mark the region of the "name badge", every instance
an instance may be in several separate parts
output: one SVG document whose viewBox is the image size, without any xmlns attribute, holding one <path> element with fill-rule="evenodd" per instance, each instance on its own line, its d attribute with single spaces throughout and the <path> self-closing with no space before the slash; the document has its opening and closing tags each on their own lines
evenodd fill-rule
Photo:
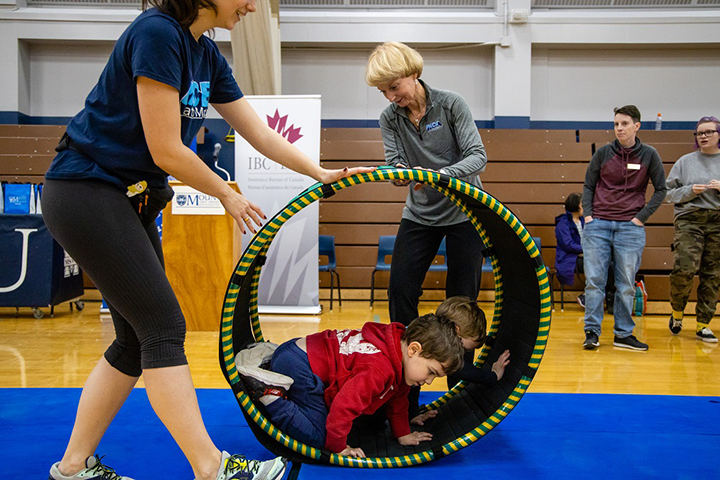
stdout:
<svg viewBox="0 0 720 480">
<path fill-rule="evenodd" d="M 630 170 L 640 170 L 641 168 L 641 164 L 634 164 L 628 163 L 627 167 L 629 171 Z"/>
</svg>

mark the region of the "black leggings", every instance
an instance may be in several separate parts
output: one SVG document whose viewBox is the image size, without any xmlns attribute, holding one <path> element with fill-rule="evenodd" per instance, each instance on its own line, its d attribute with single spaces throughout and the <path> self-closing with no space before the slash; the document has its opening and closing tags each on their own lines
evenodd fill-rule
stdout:
<svg viewBox="0 0 720 480">
<path fill-rule="evenodd" d="M 394 246 L 388 292 L 390 320 L 407 326 L 418 317 L 418 303 L 423 292 L 422 284 L 443 239 L 446 238 L 447 261 L 446 289 L 446 298 L 459 295 L 469 297 L 472 301 L 477 299 L 480 288 L 483 242 L 470 221 L 447 226 L 428 226 L 402 218 Z"/>
<path fill-rule="evenodd" d="M 152 206 L 142 219 L 126 195 L 110 183 L 93 180 L 46 180 L 43 190 L 42 202 L 43 216 L 51 234 L 87 274 L 102 294 L 111 312 L 116 334 L 116 338 L 105 353 L 105 358 L 114 368 L 127 375 L 138 377 L 144 368 L 159 368 L 187 364 L 184 348 L 186 325 L 179 304 L 165 274 L 162 247 L 155 223 L 155 218 L 163 206 Z"/>
</svg>

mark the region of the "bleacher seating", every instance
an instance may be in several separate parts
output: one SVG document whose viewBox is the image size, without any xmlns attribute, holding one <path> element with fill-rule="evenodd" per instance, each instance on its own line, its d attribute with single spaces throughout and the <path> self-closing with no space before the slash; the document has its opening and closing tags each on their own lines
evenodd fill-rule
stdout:
<svg viewBox="0 0 720 480">
<path fill-rule="evenodd" d="M 594 149 L 614 139 L 613 132 L 601 130 L 494 130 L 480 129 L 490 159 L 486 170 L 481 176 L 485 189 L 501 201 L 521 219 L 533 236 L 540 237 L 543 245 L 542 255 L 547 266 L 553 267 L 555 251 L 554 218 L 563 211 L 562 205 L 567 194 L 581 191 L 586 168 Z M 320 234 L 335 235 L 338 269 L 342 276 L 346 299 L 369 299 L 371 273 L 376 260 L 377 238 L 381 235 L 396 235 L 408 189 L 370 182 L 344 191 L 320 203 Z M 0 125 L 0 181 L 40 183 L 54 155 L 54 148 L 65 130 L 65 126 L 31 125 Z M 323 129 L 321 139 L 321 164 L 329 168 L 384 164 L 384 153 L 379 129 L 353 128 Z M 667 300 L 669 295 L 668 273 L 672 267 L 672 205 L 663 204 L 647 224 L 647 242 L 640 271 L 644 276 L 650 300 Z M 680 156 L 693 150 L 690 131 L 641 131 L 638 137 L 656 147 L 664 162 L 666 173 Z M 428 299 L 442 299 L 444 285 L 444 272 L 429 272 L 423 287 Z M 491 298 L 493 280 L 485 274 L 481 287 L 486 297 Z M 378 279 L 377 299 L 384 299 L 387 279 Z M 567 297 L 572 299 L 582 287 L 579 282 L 565 290 Z M 328 289 L 330 280 L 321 278 L 321 288 Z"/>
<path fill-rule="evenodd" d="M 55 153 L 54 149 L 65 131 L 65 126 L 45 125 L 0 125 L 0 180 L 10 182 L 41 183 L 47 170 L 51 163 Z"/>
<path fill-rule="evenodd" d="M 594 150 L 614 138 L 613 131 L 537 130 L 488 130 L 480 129 L 489 159 L 486 170 L 481 176 L 485 190 L 502 202 L 521 219 L 533 236 L 540 237 L 543 245 L 542 255 L 547 266 L 554 267 L 556 241 L 554 233 L 554 217 L 563 212 L 563 203 L 568 193 L 581 192 L 587 166 Z M 370 274 L 375 262 L 377 236 L 396 234 L 408 189 L 374 183 L 357 186 L 320 202 L 320 233 L 335 235 L 338 255 L 338 269 L 342 273 L 348 298 L 367 298 Z M 640 273 L 644 274 L 650 300 L 667 300 L 669 295 L 668 274 L 672 267 L 672 205 L 663 204 L 647 224 L 647 241 Z M 384 164 L 382 140 L 378 129 L 324 129 L 322 133 L 321 162 L 327 168 Z M 664 162 L 666 174 L 678 158 L 692 150 L 692 136 L 690 131 L 640 131 L 639 138 L 656 147 Z M 424 284 L 425 298 L 433 299 L 443 298 L 444 275 L 429 272 Z M 481 287 L 486 297 L 491 298 L 492 280 L 489 275 L 484 275 Z M 582 287 L 578 279 L 576 285 L 564 289 L 568 298 L 574 298 Z M 379 278 L 377 298 L 384 298 L 381 289 L 388 286 Z M 649 186 L 648 199 L 653 194 Z"/>
</svg>

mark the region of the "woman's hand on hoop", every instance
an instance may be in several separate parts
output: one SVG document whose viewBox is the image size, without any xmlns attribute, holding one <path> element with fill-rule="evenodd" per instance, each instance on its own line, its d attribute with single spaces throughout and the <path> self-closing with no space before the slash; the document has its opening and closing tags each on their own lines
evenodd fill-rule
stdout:
<svg viewBox="0 0 720 480">
<path fill-rule="evenodd" d="M 350 168 L 346 167 L 342 169 L 323 169 L 317 180 L 324 184 L 332 183 L 342 178 L 361 173 L 370 173 L 375 171 L 376 167 L 354 167 Z"/>
<path fill-rule="evenodd" d="M 241 233 L 246 233 L 246 227 L 252 234 L 257 233 L 253 223 L 258 226 L 262 226 L 262 221 L 267 218 L 260 208 L 260 207 L 246 199 L 243 195 L 231 189 L 231 193 L 219 199 L 225 209 L 236 221 L 240 228 Z"/>
<path fill-rule="evenodd" d="M 409 185 L 412 181 L 408 179 L 395 179 L 397 180 L 392 180 L 392 184 L 399 187 L 403 187 Z M 405 169 L 410 168 L 405 165 L 401 163 L 399 163 L 394 166 L 397 168 L 403 168 Z"/>
</svg>

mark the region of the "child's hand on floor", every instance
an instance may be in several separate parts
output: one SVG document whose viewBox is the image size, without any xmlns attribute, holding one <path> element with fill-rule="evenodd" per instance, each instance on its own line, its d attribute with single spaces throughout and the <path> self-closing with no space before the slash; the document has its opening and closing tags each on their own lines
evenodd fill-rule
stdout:
<svg viewBox="0 0 720 480">
<path fill-rule="evenodd" d="M 353 448 L 348 445 L 347 445 L 345 449 L 341 452 L 340 451 L 340 455 L 355 457 L 361 458 L 365 458 L 366 456 L 361 448 Z"/>
<path fill-rule="evenodd" d="M 404 446 L 413 445 L 419 445 L 420 442 L 424 441 L 428 441 L 432 439 L 432 433 L 416 431 L 406 435 L 398 438 L 399 443 Z"/>
<path fill-rule="evenodd" d="M 431 418 L 433 418 L 438 414 L 438 410 L 433 410 L 426 412 L 416 416 L 409 422 L 412 424 L 422 426 L 424 425 L 424 422 Z"/>
<path fill-rule="evenodd" d="M 498 358 L 498 360 L 494 363 L 492 367 L 492 371 L 496 374 L 498 381 L 504 376 L 505 368 L 509 363 L 510 354 L 509 350 L 505 350 Z"/>
</svg>

